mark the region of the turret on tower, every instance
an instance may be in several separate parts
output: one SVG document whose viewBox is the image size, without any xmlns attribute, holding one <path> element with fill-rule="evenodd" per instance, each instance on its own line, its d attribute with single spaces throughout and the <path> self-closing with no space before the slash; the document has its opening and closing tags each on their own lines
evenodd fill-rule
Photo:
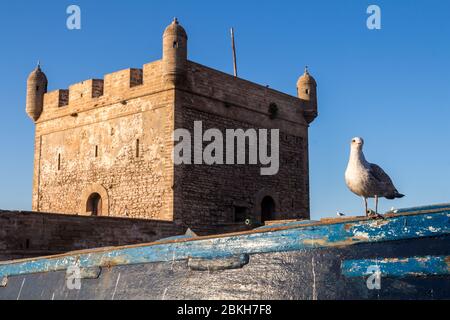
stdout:
<svg viewBox="0 0 450 320">
<path fill-rule="evenodd" d="M 163 71 L 165 80 L 172 84 L 177 84 L 181 83 L 185 80 L 187 65 L 187 46 L 188 38 L 186 32 L 183 28 L 175 17 L 173 22 L 166 28 L 163 37 Z"/>
<path fill-rule="evenodd" d="M 47 87 L 48 83 L 46 75 L 42 72 L 39 62 L 38 65 L 30 74 L 27 81 L 27 90 L 26 107 L 26 111 L 30 118 L 34 121 L 38 120 L 43 110 L 44 94 L 47 93 Z"/>
<path fill-rule="evenodd" d="M 308 67 L 306 67 L 303 75 L 298 79 L 297 86 L 297 90 L 298 98 L 302 100 L 304 105 L 305 111 L 305 118 L 309 123 L 313 121 L 317 115 L 318 104 L 317 101 L 317 84 L 314 78 L 309 73 Z"/>
</svg>

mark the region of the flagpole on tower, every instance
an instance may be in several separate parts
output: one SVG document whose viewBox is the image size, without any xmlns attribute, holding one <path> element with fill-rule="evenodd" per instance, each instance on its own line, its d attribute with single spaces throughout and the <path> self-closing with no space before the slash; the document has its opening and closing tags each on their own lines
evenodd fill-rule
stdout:
<svg viewBox="0 0 450 320">
<path fill-rule="evenodd" d="M 234 28 L 231 28 L 231 33 L 232 45 L 233 57 L 234 75 L 236 77 L 238 77 L 237 64 L 236 52 L 235 39 L 234 32 Z"/>
</svg>

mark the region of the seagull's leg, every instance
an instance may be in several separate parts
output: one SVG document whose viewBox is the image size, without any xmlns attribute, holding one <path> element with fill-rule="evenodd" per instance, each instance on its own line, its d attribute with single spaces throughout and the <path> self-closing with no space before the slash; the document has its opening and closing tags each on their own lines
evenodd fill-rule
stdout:
<svg viewBox="0 0 450 320">
<path fill-rule="evenodd" d="M 367 199 L 368 198 L 364 197 L 365 209 L 365 215 L 368 216 L 368 204 Z"/>
<path fill-rule="evenodd" d="M 384 217 L 378 213 L 378 203 L 379 197 L 377 194 L 375 197 L 375 214 L 373 216 L 374 219 L 384 219 Z"/>
<path fill-rule="evenodd" d="M 378 197 L 379 196 L 375 195 L 375 214 L 378 215 Z"/>
</svg>

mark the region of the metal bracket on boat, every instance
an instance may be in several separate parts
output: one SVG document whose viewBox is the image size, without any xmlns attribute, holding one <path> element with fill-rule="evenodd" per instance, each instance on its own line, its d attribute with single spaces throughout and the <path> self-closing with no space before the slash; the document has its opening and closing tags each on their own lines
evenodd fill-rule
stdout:
<svg viewBox="0 0 450 320">
<path fill-rule="evenodd" d="M 102 270 L 102 268 L 100 267 L 92 267 L 90 268 L 82 268 L 81 271 L 80 276 L 81 274 L 81 279 L 97 279 L 100 277 Z"/>
<path fill-rule="evenodd" d="M 248 254 L 240 254 L 240 255 L 222 258 L 203 259 L 199 258 L 190 258 L 188 261 L 188 266 L 190 270 L 197 271 L 217 271 L 233 269 L 239 269 L 248 264 L 250 258 Z"/>
<path fill-rule="evenodd" d="M 0 288 L 2 287 L 6 287 L 8 283 L 8 279 L 5 275 L 5 277 L 2 277 L 0 280 Z"/>
<path fill-rule="evenodd" d="M 102 268 L 100 267 L 91 267 L 89 268 L 80 268 L 79 278 L 82 279 L 97 279 L 100 277 L 102 270 Z M 66 274 L 66 277 L 72 275 L 70 274 Z"/>
</svg>

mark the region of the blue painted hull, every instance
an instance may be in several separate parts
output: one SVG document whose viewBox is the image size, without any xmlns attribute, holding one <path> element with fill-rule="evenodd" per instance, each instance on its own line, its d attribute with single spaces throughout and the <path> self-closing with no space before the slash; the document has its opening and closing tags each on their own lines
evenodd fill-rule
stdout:
<svg viewBox="0 0 450 320">
<path fill-rule="evenodd" d="M 387 216 L 385 220 L 369 220 L 362 218 L 344 219 L 315 223 L 290 223 L 261 228 L 253 231 L 212 237 L 167 239 L 151 244 L 76 252 L 58 256 L 0 263 L 0 299 L 234 299 L 450 299 L 450 204 L 402 210 Z M 70 288 L 71 270 L 78 267 L 81 289 Z"/>
</svg>

